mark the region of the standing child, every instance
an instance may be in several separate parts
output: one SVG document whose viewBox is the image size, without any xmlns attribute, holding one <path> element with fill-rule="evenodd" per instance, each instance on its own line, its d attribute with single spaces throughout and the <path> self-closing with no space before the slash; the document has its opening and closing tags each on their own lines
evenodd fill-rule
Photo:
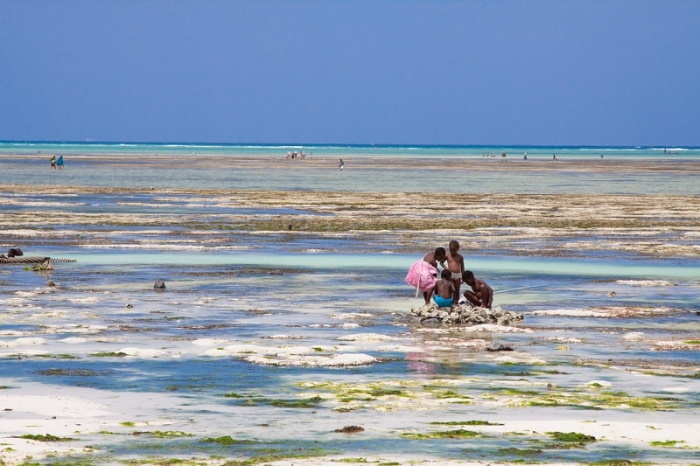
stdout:
<svg viewBox="0 0 700 466">
<path fill-rule="evenodd" d="M 449 242 L 449 252 L 447 256 L 448 269 L 451 273 L 451 279 L 454 285 L 454 294 L 453 298 L 455 302 L 459 299 L 459 293 L 462 280 L 462 276 L 464 269 L 464 257 L 458 252 L 460 247 L 458 241 L 453 240 Z"/>
<path fill-rule="evenodd" d="M 464 296 L 473 306 L 482 307 L 490 309 L 492 307 L 493 291 L 491 287 L 484 281 L 475 277 L 472 271 L 464 271 L 463 278 L 465 283 L 471 287 L 472 291 L 467 290 L 464 292 Z"/>
<path fill-rule="evenodd" d="M 441 278 L 435 284 L 433 290 L 433 298 L 436 304 L 440 307 L 451 307 L 454 302 L 454 285 L 449 270 L 443 270 L 441 273 Z"/>
</svg>

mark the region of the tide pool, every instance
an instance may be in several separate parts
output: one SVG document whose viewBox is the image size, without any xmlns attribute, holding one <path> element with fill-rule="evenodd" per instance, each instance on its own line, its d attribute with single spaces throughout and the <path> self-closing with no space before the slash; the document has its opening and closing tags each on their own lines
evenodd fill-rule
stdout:
<svg viewBox="0 0 700 466">
<path fill-rule="evenodd" d="M 69 257 L 84 265 L 134 265 L 145 264 L 153 266 L 161 265 L 224 266 L 252 266 L 270 268 L 288 268 L 343 271 L 349 269 L 369 270 L 384 269 L 396 272 L 397 277 L 407 270 L 413 262 L 420 259 L 417 255 L 392 253 L 358 254 L 299 253 L 227 252 L 218 251 L 214 253 L 131 252 L 105 251 L 97 253 L 72 252 Z M 546 277 L 571 276 L 609 278 L 660 279 L 698 281 L 700 277 L 696 261 L 641 260 L 630 261 L 624 260 L 608 261 L 580 258 L 540 258 L 477 256 L 471 255 L 466 258 L 467 267 L 479 271 L 480 275 L 526 275 Z M 43 257 L 47 251 L 38 250 L 36 254 Z"/>
</svg>

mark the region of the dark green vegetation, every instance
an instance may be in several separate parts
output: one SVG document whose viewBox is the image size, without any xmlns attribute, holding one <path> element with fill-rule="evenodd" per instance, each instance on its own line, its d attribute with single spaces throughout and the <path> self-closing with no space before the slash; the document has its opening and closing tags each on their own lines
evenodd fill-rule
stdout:
<svg viewBox="0 0 700 466">
<path fill-rule="evenodd" d="M 478 432 L 461 429 L 456 429 L 458 430 L 441 431 L 425 433 L 403 433 L 402 436 L 407 438 L 416 439 L 461 439 L 479 437 L 484 436 Z"/>
<path fill-rule="evenodd" d="M 241 400 L 240 404 L 248 406 L 265 405 L 287 408 L 314 408 L 324 401 L 324 399 L 318 396 L 305 399 L 274 399 L 251 396 L 237 394 L 237 393 L 224 394 L 224 397 Z"/>
<path fill-rule="evenodd" d="M 34 435 L 28 434 L 26 435 L 18 436 L 17 438 L 39 441 L 44 442 L 55 442 L 74 441 L 78 439 L 66 437 L 58 437 L 50 434 L 38 435 Z"/>
<path fill-rule="evenodd" d="M 597 439 L 593 436 L 583 434 L 574 432 L 565 433 L 561 432 L 548 432 L 547 434 L 551 436 L 555 440 L 561 442 L 569 442 L 584 443 L 595 442 Z"/>
<path fill-rule="evenodd" d="M 499 423 L 493 423 L 488 421 L 478 420 L 470 420 L 468 421 L 457 421 L 441 422 L 439 421 L 431 422 L 431 424 L 436 425 L 461 425 L 482 426 L 501 426 L 505 424 Z"/>
</svg>

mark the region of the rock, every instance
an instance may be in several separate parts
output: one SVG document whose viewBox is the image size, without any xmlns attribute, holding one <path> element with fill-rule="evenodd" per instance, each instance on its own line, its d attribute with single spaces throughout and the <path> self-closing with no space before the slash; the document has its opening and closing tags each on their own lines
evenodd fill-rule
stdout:
<svg viewBox="0 0 700 466">
<path fill-rule="evenodd" d="M 21 256 L 23 256 L 23 251 L 19 248 L 10 248 L 8 252 L 7 257 L 10 258 Z"/>
<path fill-rule="evenodd" d="M 513 348 L 509 346 L 495 343 L 493 343 L 485 349 L 488 351 L 494 352 L 507 351 L 513 351 Z"/>
<path fill-rule="evenodd" d="M 166 286 L 163 280 L 159 278 L 159 279 L 156 280 L 154 284 L 154 289 L 159 290 L 165 290 L 166 288 Z"/>
<path fill-rule="evenodd" d="M 420 322 L 432 319 L 445 324 L 455 324 L 459 323 L 468 325 L 493 324 L 504 326 L 509 326 L 515 323 L 523 320 L 523 316 L 497 307 L 492 309 L 482 308 L 473 308 L 467 304 L 461 305 L 457 304 L 450 307 L 439 307 L 435 304 L 431 303 L 422 306 L 416 309 L 412 307 L 411 312 L 420 318 Z"/>
<path fill-rule="evenodd" d="M 333 432 L 340 433 L 344 433 L 348 434 L 362 432 L 365 430 L 363 427 L 357 426 L 346 426 L 344 427 L 339 429 L 335 429 L 335 431 Z"/>
</svg>

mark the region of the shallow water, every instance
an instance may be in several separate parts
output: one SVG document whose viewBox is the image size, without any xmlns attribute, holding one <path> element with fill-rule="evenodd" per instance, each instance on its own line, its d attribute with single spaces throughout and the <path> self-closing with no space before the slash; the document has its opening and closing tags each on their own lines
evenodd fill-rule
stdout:
<svg viewBox="0 0 700 466">
<path fill-rule="evenodd" d="M 127 393 L 168 393 L 177 397 L 168 412 L 156 408 L 127 413 L 103 426 L 106 431 L 126 431 L 118 422 L 150 423 L 167 420 L 167 429 L 194 436 L 181 439 L 140 438 L 136 442 L 114 435 L 85 434 L 116 458 L 124 454 L 157 455 L 159 451 L 235 455 L 233 448 L 204 442 L 202 438 L 228 435 L 251 444 L 236 450 L 244 457 L 256 456 L 270 448 L 280 448 L 286 456 L 296 449 L 306 454 L 348 452 L 355 456 L 386 454 L 397 449 L 409 457 L 478 459 L 519 459 L 526 449 L 539 449 L 538 462 L 587 461 L 618 456 L 648 461 L 691 461 L 693 451 L 630 447 L 603 441 L 584 449 L 552 449 L 546 433 L 522 432 L 519 422 L 531 408 L 483 406 L 480 398 L 510 399 L 522 390 L 547 396 L 547 383 L 573 391 L 597 379 L 611 384 L 612 390 L 643 399 L 664 396 L 673 398 L 670 414 L 693 413 L 700 407 L 697 351 L 655 351 L 650 341 L 700 339 L 696 317 L 698 285 L 692 265 L 660 260 L 625 263 L 561 259 L 470 257 L 469 261 L 487 274 L 496 291 L 496 304 L 526 314 L 523 327 L 533 332 L 520 334 L 468 334 L 454 328 L 454 336 L 415 332 L 415 321 L 404 313 L 419 302 L 397 278 L 414 257 L 404 254 L 251 253 L 205 254 L 136 253 L 121 250 L 69 254 L 79 262 L 60 264 L 48 276 L 16 267 L 0 270 L 0 299 L 5 310 L 0 325 L 0 370 L 9 376 L 9 387 L 31 382 Z M 305 357 L 363 353 L 378 358 L 376 363 L 352 368 L 276 367 L 245 362 L 248 355 L 267 352 L 272 362 L 292 347 Z M 335 401 L 334 391 L 306 389 L 297 384 L 306 381 L 350 384 L 385 383 L 383 390 L 407 390 L 408 402 L 390 395 L 363 396 L 360 405 Z M 412 438 L 410 434 L 461 428 L 429 424 L 443 420 L 485 419 L 505 424 L 504 429 L 462 426 L 482 433 L 477 438 L 456 440 Z M 646 317 L 618 318 L 575 317 L 576 313 L 608 306 L 661 308 L 672 306 L 674 311 Z M 436 398 L 415 412 L 431 380 L 436 380 L 438 393 L 451 390 L 470 398 L 469 404 L 434 405 Z M 458 344 L 485 338 L 488 343 L 514 347 L 521 362 L 505 366 L 497 357 L 511 353 L 484 353 Z M 651 363 L 650 374 L 672 365 L 693 378 L 644 374 L 637 361 Z M 342 436 L 331 431 L 347 425 L 362 425 L 367 432 L 358 437 Z M 537 418 L 566 417 L 567 407 L 537 408 Z M 584 418 L 604 425 L 611 408 L 598 412 L 592 404 Z M 528 311 L 567 309 L 572 316 L 527 316 Z M 643 413 L 630 408 L 611 409 L 637 421 Z M 291 407 L 294 401 L 307 400 L 319 395 L 324 398 L 305 407 Z M 151 288 L 156 277 L 165 279 L 167 290 L 159 293 Z M 645 279 L 666 279 L 672 286 L 645 286 Z M 353 340 L 359 334 L 381 335 L 385 340 Z M 624 340 L 632 332 L 644 332 L 644 341 Z M 59 284 L 58 288 L 45 287 L 47 277 Z M 242 352 L 225 350 L 243 344 Z M 459 385 L 442 387 L 446 379 Z M 440 326 L 427 326 L 423 329 L 446 330 Z M 147 425 L 132 430 L 151 432 Z M 665 385 L 675 390 L 663 395 Z M 418 385 L 401 386 L 412 379 Z M 351 406 L 350 412 L 333 410 Z M 235 427 L 225 420 L 238 419 Z"/>
<path fill-rule="evenodd" d="M 423 303 L 403 281 L 407 268 L 423 254 L 397 250 L 392 232 L 362 236 L 227 231 L 227 241 L 212 245 L 186 227 L 137 227 L 74 225 L 67 219 L 46 242 L 25 231 L 11 237 L 33 240 L 28 255 L 75 259 L 74 263 L 57 262 L 53 271 L 35 272 L 20 266 L 0 265 L 0 398 L 7 405 L 14 394 L 46 393 L 98 398 L 106 413 L 92 420 L 47 407 L 20 424 L 12 423 L 19 410 L 2 413 L 0 432 L 6 438 L 26 433 L 76 437 L 76 447 L 94 446 L 94 464 L 116 464 L 129 457 L 259 458 L 274 452 L 281 457 L 334 455 L 347 459 L 377 458 L 407 463 L 409 459 L 542 462 L 551 463 L 623 459 L 659 463 L 693 463 L 700 445 L 694 436 L 700 404 L 700 304 L 700 279 L 696 258 L 647 257 L 633 252 L 580 250 L 570 257 L 512 256 L 496 245 L 478 255 L 467 251 L 466 263 L 496 290 L 495 304 L 525 316 L 512 333 L 420 322 L 409 310 Z M 241 209 L 211 205 L 197 196 L 169 195 L 167 202 L 146 194 L 83 194 L 67 197 L 31 193 L 2 201 L 15 212 L 108 213 L 241 213 Z M 224 186 L 233 175 L 147 168 L 137 175 L 88 163 L 46 174 L 20 167 L 15 182 L 46 184 L 141 185 L 157 182 L 184 188 L 211 179 L 210 187 Z M 464 189 L 464 182 L 429 183 L 418 170 L 377 181 L 382 175 L 368 171 L 362 179 L 339 179 L 339 172 L 302 174 L 246 172 L 239 183 L 256 188 L 301 187 L 319 190 L 326 186 L 342 189 Z M 565 195 L 593 188 L 581 180 L 548 178 L 526 188 L 509 186 L 518 179 L 507 176 L 477 188 L 563 190 Z M 670 195 L 693 183 L 691 176 L 673 184 L 665 174 L 649 174 L 655 190 Z M 563 446 L 547 432 L 582 432 L 596 437 L 596 442 Z M 597 187 L 645 192 L 636 176 L 616 182 L 610 174 Z M 652 432 L 656 441 L 681 441 L 672 448 L 642 442 L 634 429 Z M 478 433 L 464 438 L 426 438 L 427 434 L 462 429 Z M 354 435 L 334 432 L 345 426 L 361 426 L 365 431 Z M 486 420 L 498 425 L 434 424 Z M 206 440 L 227 436 L 236 441 L 228 446 Z M 61 420 L 46 431 L 42 421 L 53 416 Z M 167 283 L 163 293 L 152 289 L 158 277 Z M 292 208 L 267 213 L 304 214 Z M 685 434 L 672 428 L 678 425 L 691 426 Z M 487 351 L 500 345 L 513 351 Z M 536 236 L 531 247 L 542 247 Z"/>
<path fill-rule="evenodd" d="M 49 143 L 40 144 L 0 143 L 0 172 L 12 174 L 4 181 L 21 184 L 117 187 L 178 188 L 311 190 L 366 192 L 503 193 L 528 194 L 700 194 L 700 175 L 694 170 L 683 169 L 700 160 L 700 148 L 677 148 L 666 153 L 660 148 L 516 147 L 483 147 L 321 146 L 299 147 L 277 146 L 227 146 L 63 144 Z M 620 171 L 618 163 L 633 165 L 641 161 L 655 163 L 649 170 L 633 173 Z M 64 170 L 51 170 L 48 166 L 49 154 L 66 153 Z M 308 160 L 284 160 L 285 153 L 293 150 L 312 152 Z M 573 169 L 567 162 L 591 163 L 587 170 Z M 338 157 L 346 161 L 343 172 L 337 169 Z M 495 165 L 512 169 L 481 172 Z M 511 153 L 510 159 L 499 157 L 503 151 Z M 496 158 L 483 157 L 490 153 L 499 154 Z M 558 154 L 558 161 L 551 161 L 553 152 Z M 605 161 L 615 164 L 606 169 Z M 225 168 L 215 166 L 225 162 Z"/>
</svg>

